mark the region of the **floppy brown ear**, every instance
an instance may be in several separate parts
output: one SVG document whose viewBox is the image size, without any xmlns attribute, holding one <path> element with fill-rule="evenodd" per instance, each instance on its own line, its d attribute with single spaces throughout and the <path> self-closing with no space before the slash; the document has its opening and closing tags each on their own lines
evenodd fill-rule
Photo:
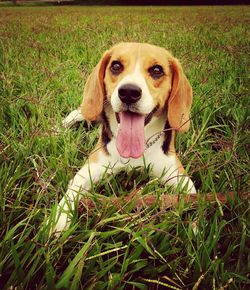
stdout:
<svg viewBox="0 0 250 290">
<path fill-rule="evenodd" d="M 189 82 L 183 72 L 181 65 L 177 59 L 173 58 L 171 62 L 172 66 L 173 77 L 172 82 L 172 87 L 169 99 L 168 100 L 168 119 L 169 123 L 172 128 L 176 128 L 177 131 L 184 132 L 188 130 L 190 126 L 190 122 L 189 117 L 192 101 L 192 88 Z"/>
<path fill-rule="evenodd" d="M 110 58 L 110 52 L 106 51 L 99 62 L 93 70 L 86 82 L 84 90 L 83 99 L 81 106 L 81 111 L 84 118 L 89 121 L 93 121 L 97 120 L 101 113 L 103 109 L 103 105 L 105 92 L 104 80 L 105 72 L 106 67 Z"/>
</svg>

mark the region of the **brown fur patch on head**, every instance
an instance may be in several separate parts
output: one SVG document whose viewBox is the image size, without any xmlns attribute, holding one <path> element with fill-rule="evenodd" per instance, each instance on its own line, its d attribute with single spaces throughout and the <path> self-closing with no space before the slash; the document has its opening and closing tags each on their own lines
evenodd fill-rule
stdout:
<svg viewBox="0 0 250 290">
<path fill-rule="evenodd" d="M 154 46 L 155 45 L 144 44 L 142 48 L 141 55 L 143 67 L 142 71 L 144 75 L 147 84 L 150 92 L 155 103 L 155 105 L 158 105 L 160 109 L 164 108 L 171 89 L 172 77 L 172 73 L 170 67 L 170 60 L 172 56 L 168 51 L 160 47 Z M 164 74 L 162 77 L 155 79 L 151 77 L 149 73 L 149 69 L 156 65 L 162 67 Z"/>
</svg>

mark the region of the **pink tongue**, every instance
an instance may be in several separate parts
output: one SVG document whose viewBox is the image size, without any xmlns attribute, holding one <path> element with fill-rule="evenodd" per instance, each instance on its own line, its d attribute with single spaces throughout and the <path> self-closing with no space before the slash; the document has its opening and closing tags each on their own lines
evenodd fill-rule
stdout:
<svg viewBox="0 0 250 290">
<path fill-rule="evenodd" d="M 116 144 L 117 149 L 120 155 L 125 158 L 129 158 L 130 157 L 134 158 L 138 158 L 143 155 L 145 149 L 144 126 L 145 116 L 133 113 L 126 112 L 119 113 L 120 122 L 120 126 L 117 137 Z"/>
</svg>

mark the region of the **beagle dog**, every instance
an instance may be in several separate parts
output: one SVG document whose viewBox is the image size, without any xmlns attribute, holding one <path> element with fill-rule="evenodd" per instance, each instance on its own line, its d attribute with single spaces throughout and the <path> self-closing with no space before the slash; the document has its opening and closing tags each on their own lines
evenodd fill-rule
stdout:
<svg viewBox="0 0 250 290">
<path fill-rule="evenodd" d="M 134 167 L 151 165 L 152 169 L 151 174 L 156 177 L 160 177 L 166 184 L 176 187 L 190 193 L 196 193 L 195 186 L 185 172 L 176 154 L 174 144 L 176 132 L 183 132 L 188 130 L 190 126 L 189 116 L 192 100 L 192 89 L 186 77 L 178 60 L 172 56 L 170 52 L 160 47 L 144 43 L 119 43 L 104 53 L 101 59 L 88 78 L 85 86 L 83 100 L 80 108 L 70 113 L 63 121 L 63 127 L 69 127 L 76 122 L 84 120 L 100 122 L 100 138 L 95 148 L 90 155 L 87 161 L 70 182 L 67 191 L 57 207 L 56 214 L 56 220 L 53 231 L 58 234 L 69 227 L 72 215 L 81 194 L 89 190 L 92 183 L 98 181 L 104 173 L 115 173 L 124 168 L 128 170 Z"/>
</svg>

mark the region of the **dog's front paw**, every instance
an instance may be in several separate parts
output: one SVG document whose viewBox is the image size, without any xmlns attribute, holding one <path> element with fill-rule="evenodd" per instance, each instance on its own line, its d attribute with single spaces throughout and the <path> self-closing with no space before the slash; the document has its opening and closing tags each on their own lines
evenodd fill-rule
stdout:
<svg viewBox="0 0 250 290">
<path fill-rule="evenodd" d="M 64 212 L 63 213 L 61 208 L 57 208 L 55 213 L 52 212 L 51 216 L 50 217 L 47 221 L 46 223 L 49 228 L 49 235 L 50 237 L 54 235 L 54 236 L 59 237 L 64 232 L 68 230 L 71 224 L 71 217 L 69 213 Z"/>
<path fill-rule="evenodd" d="M 188 193 L 191 194 L 196 194 L 197 192 L 196 188 L 195 187 L 195 186 L 191 180 L 190 179 L 191 183 L 188 184 Z"/>
<path fill-rule="evenodd" d="M 189 194 L 196 194 L 197 192 L 194 184 L 192 180 L 187 176 L 179 176 L 177 177 L 178 183 L 177 182 L 179 189 L 179 190 L 183 191 Z"/>
</svg>

